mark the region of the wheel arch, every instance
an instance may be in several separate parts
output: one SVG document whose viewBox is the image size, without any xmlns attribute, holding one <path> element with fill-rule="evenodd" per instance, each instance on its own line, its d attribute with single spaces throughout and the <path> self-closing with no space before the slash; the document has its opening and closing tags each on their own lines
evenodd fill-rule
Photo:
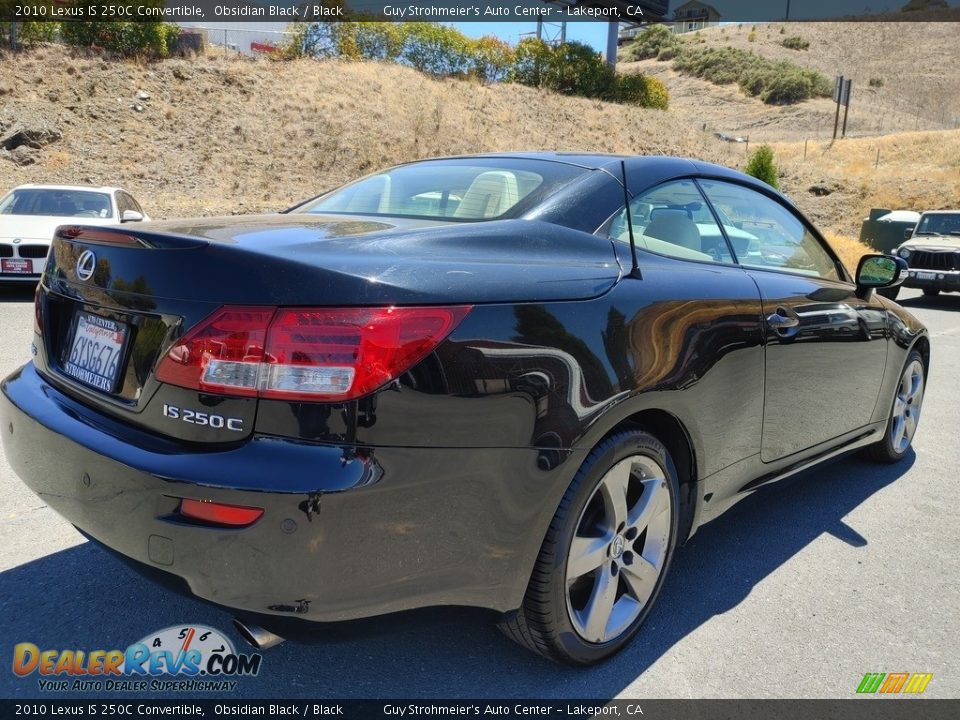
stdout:
<svg viewBox="0 0 960 720">
<path fill-rule="evenodd" d="M 618 422 L 601 440 L 627 428 L 639 428 L 653 435 L 666 446 L 674 463 L 681 491 L 680 524 L 678 528 L 678 538 L 681 544 L 688 539 L 693 526 L 697 508 L 697 456 L 693 441 L 685 424 L 676 416 L 668 411 L 657 408 L 648 408 L 637 412 Z"/>
<path fill-rule="evenodd" d="M 919 335 L 913 344 L 911 349 L 915 349 L 919 351 L 923 360 L 925 374 L 929 374 L 930 358 L 930 351 L 931 349 L 928 335 L 924 333 Z"/>
</svg>

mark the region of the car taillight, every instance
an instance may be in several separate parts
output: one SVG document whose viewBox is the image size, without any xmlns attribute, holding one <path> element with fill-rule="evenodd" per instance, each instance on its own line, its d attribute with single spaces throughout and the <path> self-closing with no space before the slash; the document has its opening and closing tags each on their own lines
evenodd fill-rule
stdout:
<svg viewBox="0 0 960 720">
<path fill-rule="evenodd" d="M 264 346 L 269 323 L 275 312 L 275 308 L 249 307 L 226 307 L 219 310 L 197 326 L 172 347 L 160 362 L 155 376 L 162 382 L 206 392 L 245 396 L 256 396 L 258 372 L 264 357 Z"/>
<path fill-rule="evenodd" d="M 192 330 L 171 348 L 158 365 L 156 376 L 161 382 L 212 393 L 303 401 L 348 400 L 366 395 L 402 374 L 435 349 L 468 313 L 470 306 L 446 307 L 334 308 L 295 308 L 223 307 Z"/>
</svg>

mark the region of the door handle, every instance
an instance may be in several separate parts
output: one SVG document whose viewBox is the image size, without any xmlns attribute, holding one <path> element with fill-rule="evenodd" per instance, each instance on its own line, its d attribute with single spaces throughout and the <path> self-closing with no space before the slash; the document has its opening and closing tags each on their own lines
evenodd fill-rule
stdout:
<svg viewBox="0 0 960 720">
<path fill-rule="evenodd" d="M 772 329 L 780 331 L 787 330 L 798 327 L 800 323 L 799 317 L 791 311 L 781 307 L 773 314 L 769 315 L 766 319 L 767 323 Z"/>
</svg>

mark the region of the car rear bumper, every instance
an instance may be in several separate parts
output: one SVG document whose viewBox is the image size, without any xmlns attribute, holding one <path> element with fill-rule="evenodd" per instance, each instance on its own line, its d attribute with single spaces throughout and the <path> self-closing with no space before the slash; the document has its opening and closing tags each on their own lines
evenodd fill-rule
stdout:
<svg viewBox="0 0 960 720">
<path fill-rule="evenodd" d="M 0 283 L 6 283 L 10 282 L 15 283 L 38 283 L 43 273 L 29 274 L 0 273 Z"/>
<path fill-rule="evenodd" d="M 948 291 L 960 291 L 960 271 L 928 270 L 921 268 L 910 268 L 906 278 L 903 283 L 903 287 L 922 289 L 934 289 Z"/>
<path fill-rule="evenodd" d="M 90 537 L 134 561 L 178 578 L 197 597 L 238 611 L 322 622 L 346 620 L 433 605 L 470 605 L 506 612 L 520 604 L 542 537 L 566 486 L 583 457 L 573 452 L 554 470 L 538 469 L 536 449 L 353 448 L 259 436 L 232 448 L 209 451 L 139 432 L 80 405 L 54 388 L 29 364 L 3 381 L 0 397 L 0 424 L 6 456 L 15 471 L 49 506 Z M 177 514 L 180 497 L 264 508 L 263 517 L 245 529 L 228 529 L 190 524 Z"/>
</svg>

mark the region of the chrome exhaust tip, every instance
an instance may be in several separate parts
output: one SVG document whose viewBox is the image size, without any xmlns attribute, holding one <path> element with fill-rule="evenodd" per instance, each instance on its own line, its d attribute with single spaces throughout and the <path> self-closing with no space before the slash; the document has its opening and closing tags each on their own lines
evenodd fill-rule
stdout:
<svg viewBox="0 0 960 720">
<path fill-rule="evenodd" d="M 235 617 L 232 622 L 235 629 L 246 642 L 257 650 L 265 650 L 285 642 L 285 638 L 279 636 L 257 625 L 246 623 Z"/>
</svg>

